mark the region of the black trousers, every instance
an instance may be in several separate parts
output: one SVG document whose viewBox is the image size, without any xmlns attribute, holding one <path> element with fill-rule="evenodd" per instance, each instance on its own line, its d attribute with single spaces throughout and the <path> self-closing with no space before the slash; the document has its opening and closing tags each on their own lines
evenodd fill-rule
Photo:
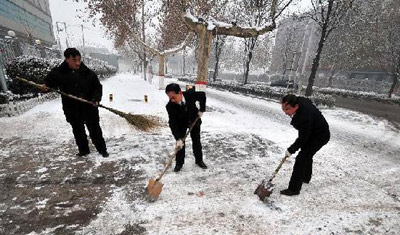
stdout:
<svg viewBox="0 0 400 235">
<path fill-rule="evenodd" d="M 330 137 L 326 137 L 315 141 L 303 147 L 297 156 L 293 169 L 292 175 L 289 184 L 289 190 L 296 192 L 301 190 L 303 182 L 310 182 L 312 175 L 312 169 L 313 157 L 324 145 L 328 143 Z"/>
<path fill-rule="evenodd" d="M 69 122 L 72 127 L 72 128 L 76 143 L 78 146 L 79 152 L 84 153 L 89 152 L 89 147 L 87 137 L 85 130 L 85 123 L 89 133 L 89 135 L 98 152 L 104 152 L 107 150 L 105 142 L 103 137 L 101 128 L 98 120 L 87 121 L 81 120 L 75 120 Z"/>
<path fill-rule="evenodd" d="M 190 134 L 192 140 L 192 144 L 193 152 L 195 158 L 195 162 L 198 163 L 203 161 L 202 147 L 200 137 L 200 128 L 201 124 L 196 124 L 193 128 Z M 176 157 L 176 165 L 181 166 L 184 164 L 185 152 L 185 144 L 181 150 L 177 152 Z"/>
</svg>

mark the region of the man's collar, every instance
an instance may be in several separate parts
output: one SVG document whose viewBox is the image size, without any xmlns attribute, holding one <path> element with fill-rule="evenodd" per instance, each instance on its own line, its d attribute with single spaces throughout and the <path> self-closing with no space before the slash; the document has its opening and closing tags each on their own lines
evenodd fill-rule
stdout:
<svg viewBox="0 0 400 235">
<path fill-rule="evenodd" d="M 181 105 L 183 104 L 186 103 L 185 97 L 184 97 L 182 93 L 182 99 L 180 103 L 178 104 Z"/>
</svg>

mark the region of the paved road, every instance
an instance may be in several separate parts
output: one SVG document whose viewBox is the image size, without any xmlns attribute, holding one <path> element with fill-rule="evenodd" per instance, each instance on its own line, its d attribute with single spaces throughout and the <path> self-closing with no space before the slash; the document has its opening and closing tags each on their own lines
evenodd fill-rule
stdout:
<svg viewBox="0 0 400 235">
<path fill-rule="evenodd" d="M 393 123 L 396 127 L 400 129 L 400 106 L 392 104 L 387 104 L 374 101 L 364 101 L 356 99 L 346 98 L 340 97 L 336 97 L 336 106 L 361 112 L 366 114 L 373 115 L 379 117 L 384 118 Z"/>
</svg>

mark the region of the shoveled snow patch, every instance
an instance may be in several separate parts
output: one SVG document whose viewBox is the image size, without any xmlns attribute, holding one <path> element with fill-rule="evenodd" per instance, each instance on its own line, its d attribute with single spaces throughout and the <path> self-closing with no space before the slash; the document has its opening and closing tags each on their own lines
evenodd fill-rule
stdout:
<svg viewBox="0 0 400 235">
<path fill-rule="evenodd" d="M 78 230 L 76 234 L 80 234 L 80 233 L 89 235 L 92 234 L 119 234 L 125 230 L 125 226 L 131 224 L 140 222 L 140 215 L 143 211 L 145 207 L 140 200 L 133 202 L 129 202 L 126 198 L 126 192 L 124 188 L 119 188 L 114 191 L 111 197 L 103 207 L 101 213 L 96 216 L 98 217 L 88 225 Z"/>
</svg>

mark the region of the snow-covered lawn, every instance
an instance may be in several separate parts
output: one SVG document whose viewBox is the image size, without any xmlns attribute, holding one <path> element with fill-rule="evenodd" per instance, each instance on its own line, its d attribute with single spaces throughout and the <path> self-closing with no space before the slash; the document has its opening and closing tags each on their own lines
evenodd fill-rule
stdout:
<svg viewBox="0 0 400 235">
<path fill-rule="evenodd" d="M 0 234 L 61 234 L 65 233 L 88 234 L 363 234 L 400 234 L 400 133 L 385 121 L 343 109 L 322 110 L 331 127 L 332 139 L 314 158 L 314 175 L 310 185 L 304 185 L 300 195 L 293 197 L 280 196 L 279 190 L 287 188 L 294 160 L 289 158 L 275 180 L 277 189 L 266 202 L 262 202 L 252 193 L 262 179 L 272 173 L 283 155 L 284 151 L 296 138 L 297 133 L 289 124 L 291 118 L 284 116 L 279 104 L 272 101 L 207 89 L 207 111 L 203 117 L 202 140 L 205 162 L 210 167 L 206 171 L 195 166 L 189 138 L 185 165 L 179 174 L 169 171 L 162 180 L 164 187 L 158 202 L 150 203 L 145 200 L 143 193 L 149 177 L 155 177 L 162 168 L 166 160 L 166 153 L 173 149 L 174 141 L 168 127 L 164 126 L 150 133 L 139 132 L 121 118 L 105 110 L 100 111 L 101 123 L 110 154 L 109 159 L 104 159 L 94 151 L 86 158 L 74 157 L 76 150 L 70 127 L 64 118 L 59 99 L 42 104 L 20 116 L 0 119 L 0 179 L 2 190 L 0 194 Z M 103 82 L 104 91 L 103 104 L 125 111 L 159 116 L 167 121 L 165 106 L 168 100 L 163 90 L 158 90 L 156 77 L 151 85 L 136 75 L 119 74 Z M 110 93 L 115 97 L 112 103 L 107 99 Z M 148 95 L 149 103 L 143 102 L 143 95 Z"/>
</svg>

